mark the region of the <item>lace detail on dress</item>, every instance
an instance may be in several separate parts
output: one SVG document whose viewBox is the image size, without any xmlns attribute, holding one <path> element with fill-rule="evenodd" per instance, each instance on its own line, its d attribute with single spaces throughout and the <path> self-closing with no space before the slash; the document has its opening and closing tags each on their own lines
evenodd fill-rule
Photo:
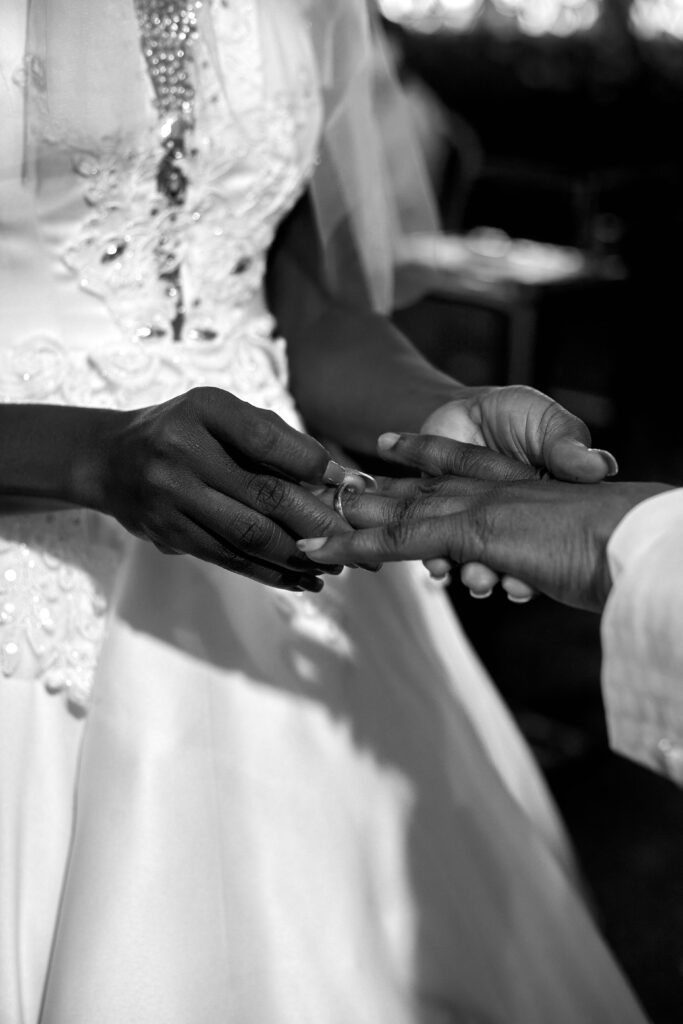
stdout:
<svg viewBox="0 0 683 1024">
<path fill-rule="evenodd" d="M 235 0 L 216 15 L 217 44 L 224 60 L 224 87 L 199 38 L 194 44 L 194 59 L 183 64 L 185 76 L 196 76 L 194 92 L 183 86 L 180 115 L 170 116 L 168 103 L 159 101 L 160 85 L 155 84 L 159 113 L 142 139 L 99 146 L 99 152 L 74 151 L 73 168 L 81 179 L 88 212 L 62 256 L 85 290 L 103 299 L 127 340 L 172 339 L 202 341 L 229 337 L 251 303 L 261 298 L 266 259 L 278 221 L 295 203 L 312 168 L 314 156 L 302 167 L 301 132 L 314 115 L 316 100 L 310 68 L 301 67 L 297 93 L 264 97 L 254 0 Z M 157 59 L 148 45 L 148 62 Z"/>
<path fill-rule="evenodd" d="M 121 347 L 89 352 L 70 352 L 55 338 L 36 336 L 0 352 L 0 397 L 5 402 L 36 402 L 104 408 L 128 409 L 165 401 L 194 387 L 210 385 L 224 388 L 243 400 L 271 409 L 290 421 L 294 415 L 294 403 L 286 389 L 287 377 L 286 347 L 282 339 L 272 337 L 273 321 L 268 315 L 250 322 L 248 328 L 230 337 L 200 344 L 175 345 L 171 344 L 141 345 L 123 343 Z"/>
<path fill-rule="evenodd" d="M 108 601 L 124 547 L 124 533 L 116 524 L 85 510 L 4 516 L 0 520 L 0 671 L 4 677 L 39 678 L 50 692 L 65 691 L 69 702 L 82 707 L 88 703 L 94 670 L 103 638 Z"/>
</svg>

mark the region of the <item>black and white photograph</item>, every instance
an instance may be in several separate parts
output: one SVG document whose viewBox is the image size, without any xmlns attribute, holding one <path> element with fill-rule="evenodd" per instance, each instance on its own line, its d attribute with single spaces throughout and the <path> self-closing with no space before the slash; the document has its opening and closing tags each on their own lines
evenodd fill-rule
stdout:
<svg viewBox="0 0 683 1024">
<path fill-rule="evenodd" d="M 683 407 L 679 349 L 683 318 L 683 0 L 0 0 L 0 1024 L 682 1024 L 683 1015 Z"/>
</svg>

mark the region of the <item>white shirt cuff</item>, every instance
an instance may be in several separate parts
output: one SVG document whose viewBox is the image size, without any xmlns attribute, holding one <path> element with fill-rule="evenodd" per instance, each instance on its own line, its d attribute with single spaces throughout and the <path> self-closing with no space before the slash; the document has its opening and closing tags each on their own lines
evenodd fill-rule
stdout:
<svg viewBox="0 0 683 1024">
<path fill-rule="evenodd" d="M 608 545 L 608 557 L 613 585 L 602 619 L 603 691 L 610 741 L 615 750 L 683 784 L 683 489 L 674 489 L 646 500 L 630 511 L 615 530 Z"/>
</svg>

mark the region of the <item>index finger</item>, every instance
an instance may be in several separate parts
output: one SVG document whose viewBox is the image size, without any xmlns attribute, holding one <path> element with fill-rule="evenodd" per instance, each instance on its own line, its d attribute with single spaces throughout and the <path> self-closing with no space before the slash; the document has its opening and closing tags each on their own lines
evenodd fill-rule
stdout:
<svg viewBox="0 0 683 1024">
<path fill-rule="evenodd" d="M 210 392 L 205 403 L 205 424 L 217 441 L 235 456 L 241 456 L 260 466 L 270 468 L 279 475 L 293 480 L 317 484 L 324 483 L 336 486 L 344 481 L 345 469 L 332 458 L 324 446 L 308 435 L 292 427 L 273 411 L 258 408 L 217 389 L 206 389 Z"/>
<path fill-rule="evenodd" d="M 378 449 L 383 458 L 419 469 L 432 476 L 451 475 L 470 477 L 483 480 L 504 481 L 516 481 L 538 478 L 538 470 L 527 464 L 483 446 L 462 442 L 436 435 L 403 433 L 403 434 L 382 434 L 378 441 Z"/>
</svg>

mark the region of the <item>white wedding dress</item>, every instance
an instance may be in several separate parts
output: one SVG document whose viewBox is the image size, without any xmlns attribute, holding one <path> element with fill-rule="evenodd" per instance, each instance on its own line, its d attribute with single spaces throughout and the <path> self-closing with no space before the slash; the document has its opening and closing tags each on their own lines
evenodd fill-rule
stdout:
<svg viewBox="0 0 683 1024">
<path fill-rule="evenodd" d="M 379 575 L 347 570 L 316 597 L 277 592 L 188 557 L 168 558 L 98 514 L 76 510 L 0 516 L 0 1024 L 608 1024 L 642 1024 L 643 1015 L 581 902 L 560 825 L 529 753 L 439 592 L 419 565 L 387 566 Z M 40 84 L 40 61 L 24 51 L 24 0 L 0 12 L 0 221 L 0 400 L 131 408 L 158 402 L 200 383 L 216 384 L 301 426 L 287 386 L 286 350 L 263 301 L 264 261 L 278 223 L 301 193 L 314 164 L 321 115 L 305 20 L 290 10 L 276 29 L 298 85 L 264 100 L 259 78 L 268 53 L 251 0 L 214 1 L 219 52 L 233 109 L 232 134 L 221 121 L 222 99 L 198 39 L 192 98 L 195 129 L 183 204 L 171 205 L 159 191 L 159 119 L 150 87 L 147 146 L 105 153 L 46 140 L 38 200 L 21 184 L 23 86 L 28 75 Z M 180 288 L 186 313 L 179 341 L 171 329 Z"/>
</svg>

